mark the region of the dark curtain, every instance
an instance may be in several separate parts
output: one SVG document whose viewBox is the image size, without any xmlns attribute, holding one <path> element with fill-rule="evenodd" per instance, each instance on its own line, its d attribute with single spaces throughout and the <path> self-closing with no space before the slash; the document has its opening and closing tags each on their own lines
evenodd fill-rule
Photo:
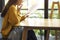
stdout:
<svg viewBox="0 0 60 40">
<path fill-rule="evenodd" d="M 5 4 L 5 1 L 4 0 L 0 0 L 0 12 L 1 12 Z"/>
</svg>

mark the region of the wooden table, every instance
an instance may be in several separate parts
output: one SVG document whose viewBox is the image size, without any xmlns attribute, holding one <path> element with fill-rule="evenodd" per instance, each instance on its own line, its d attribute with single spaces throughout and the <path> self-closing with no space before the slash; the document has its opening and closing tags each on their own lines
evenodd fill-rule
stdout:
<svg viewBox="0 0 60 40">
<path fill-rule="evenodd" d="M 22 21 L 20 25 L 22 26 L 20 27 L 24 27 L 23 35 L 22 36 L 22 40 L 26 40 L 27 36 L 27 31 L 30 30 L 34 29 L 38 29 L 51 30 L 56 30 L 60 29 L 60 19 L 42 19 L 34 18 L 36 19 L 32 18 L 31 19 L 29 18 L 27 19 L 23 21 Z M 49 40 L 48 33 L 45 38 L 45 40 Z"/>
</svg>

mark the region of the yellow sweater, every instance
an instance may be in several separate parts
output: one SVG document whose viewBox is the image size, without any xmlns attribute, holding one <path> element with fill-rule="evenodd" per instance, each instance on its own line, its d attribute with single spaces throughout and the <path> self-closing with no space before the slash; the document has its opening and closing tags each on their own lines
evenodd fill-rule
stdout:
<svg viewBox="0 0 60 40">
<path fill-rule="evenodd" d="M 19 10 L 18 12 L 15 5 L 12 5 L 9 9 L 4 18 L 3 19 L 2 28 L 1 32 L 2 32 L 3 37 L 7 37 L 12 29 L 13 27 L 11 26 L 18 26 L 18 25 L 21 21 L 25 19 L 25 17 L 23 15 L 21 18 L 20 14 Z"/>
</svg>

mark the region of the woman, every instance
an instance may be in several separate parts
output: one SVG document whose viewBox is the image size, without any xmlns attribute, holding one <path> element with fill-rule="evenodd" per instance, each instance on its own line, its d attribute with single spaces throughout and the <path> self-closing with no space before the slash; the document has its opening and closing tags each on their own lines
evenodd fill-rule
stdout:
<svg viewBox="0 0 60 40">
<path fill-rule="evenodd" d="M 9 38 L 10 40 L 19 40 L 19 38 L 17 38 L 15 37 L 16 35 L 13 34 L 13 30 L 18 31 L 17 33 L 18 33 L 17 35 L 20 37 L 20 40 L 21 40 L 21 34 L 22 34 L 22 31 L 23 30 L 22 27 L 18 27 L 19 23 L 24 20 L 26 17 L 28 17 L 28 15 L 20 16 L 20 8 L 23 6 L 21 4 L 22 3 L 22 0 L 9 0 L 4 10 L 2 11 L 1 17 L 3 17 L 3 24 L 2 24 L 2 29 L 1 32 L 2 32 L 3 40 L 7 40 Z M 36 37 L 33 31 L 33 33 L 36 39 Z M 28 35 L 30 35 L 29 32 Z M 19 5 L 20 7 L 18 7 Z M 18 30 L 16 30 L 17 28 Z M 33 30 L 31 30 L 32 32 Z M 20 34 L 19 36 L 18 34 Z M 20 5 L 21 5 L 21 6 Z M 30 30 L 29 30 L 30 31 Z M 19 33 L 20 32 L 20 33 Z M 12 35 L 13 34 L 13 35 Z M 12 35 L 12 36 L 11 36 Z M 14 35 L 14 36 L 13 35 Z"/>
</svg>

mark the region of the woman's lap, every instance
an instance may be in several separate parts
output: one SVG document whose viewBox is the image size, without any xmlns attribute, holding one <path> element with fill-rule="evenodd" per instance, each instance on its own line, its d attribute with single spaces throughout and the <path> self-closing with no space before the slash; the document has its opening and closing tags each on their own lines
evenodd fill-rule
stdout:
<svg viewBox="0 0 60 40">
<path fill-rule="evenodd" d="M 13 40 L 22 40 L 22 36 L 23 28 L 17 28 L 13 29 L 8 37 L 8 39 Z M 30 30 L 28 31 L 27 40 L 37 40 L 36 36 L 33 30 Z"/>
<path fill-rule="evenodd" d="M 22 35 L 23 29 L 21 28 L 16 28 L 14 29 L 13 29 L 8 37 L 8 39 L 13 40 L 22 40 L 21 37 L 22 39 Z"/>
</svg>

